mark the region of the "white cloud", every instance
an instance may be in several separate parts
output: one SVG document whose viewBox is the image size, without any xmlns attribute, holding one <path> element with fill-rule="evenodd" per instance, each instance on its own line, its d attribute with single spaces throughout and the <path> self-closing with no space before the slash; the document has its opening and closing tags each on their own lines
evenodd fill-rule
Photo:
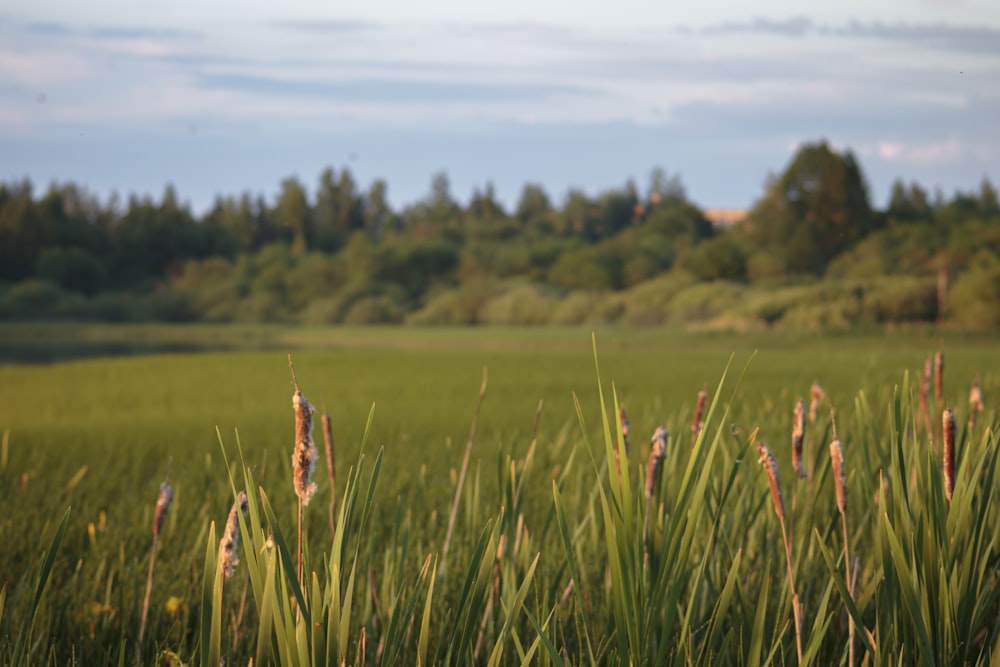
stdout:
<svg viewBox="0 0 1000 667">
<path fill-rule="evenodd" d="M 8 45 L 0 47 L 0 82 L 12 82 L 36 90 L 41 90 L 46 87 L 63 84 L 92 74 L 94 70 L 93 63 L 79 57 L 79 53 L 61 48 L 40 48 Z"/>
<path fill-rule="evenodd" d="M 926 142 L 909 142 L 888 140 L 877 142 L 875 152 L 882 160 L 893 162 L 929 165 L 940 165 L 954 162 L 962 158 L 965 152 L 963 144 L 960 140 L 953 138 L 943 140 Z"/>
<path fill-rule="evenodd" d="M 877 144 L 877 153 L 879 157 L 885 160 L 894 160 L 902 156 L 906 148 L 904 144 L 900 142 L 888 141 L 882 141 Z"/>
</svg>

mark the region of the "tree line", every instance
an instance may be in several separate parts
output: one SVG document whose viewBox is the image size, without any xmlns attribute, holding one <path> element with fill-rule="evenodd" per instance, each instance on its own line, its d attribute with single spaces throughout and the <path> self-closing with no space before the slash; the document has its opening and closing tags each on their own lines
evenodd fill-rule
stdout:
<svg viewBox="0 0 1000 667">
<path fill-rule="evenodd" d="M 591 323 L 838 327 L 869 323 L 937 321 L 977 327 L 1000 326 L 1000 212 L 996 188 L 985 178 L 977 188 L 948 197 L 897 180 L 886 209 L 873 207 L 860 164 L 850 151 L 838 152 L 821 142 L 802 146 L 781 173 L 770 177 L 762 194 L 743 221 L 718 230 L 688 197 L 679 178 L 657 168 L 642 191 L 632 181 L 594 196 L 572 189 L 558 206 L 540 184 L 526 183 L 513 210 L 506 210 L 489 185 L 475 190 L 465 206 L 455 200 L 445 173 L 434 175 L 428 196 L 397 211 L 388 203 L 388 185 L 379 179 L 363 190 L 348 169 L 325 169 L 312 192 L 296 178 L 285 179 L 273 200 L 247 194 L 219 197 L 205 214 L 196 217 L 169 185 L 161 196 L 99 199 L 75 184 L 55 184 L 37 195 L 29 180 L 0 185 L 0 319 L 276 321 L 318 323 L 516 324 Z"/>
</svg>

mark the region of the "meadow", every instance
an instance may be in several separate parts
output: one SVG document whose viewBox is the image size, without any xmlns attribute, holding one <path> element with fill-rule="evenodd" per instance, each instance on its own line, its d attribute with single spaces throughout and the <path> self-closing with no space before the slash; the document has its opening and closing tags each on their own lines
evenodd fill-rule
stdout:
<svg viewBox="0 0 1000 667">
<path fill-rule="evenodd" d="M 744 334 L 605 329 L 586 329 L 320 328 L 17 325 L 0 328 L 0 664 L 291 664 L 990 664 L 999 635 L 996 407 L 1000 351 L 992 338 L 920 330 L 831 335 L 759 332 Z M 295 432 L 289 352 L 300 389 L 317 410 L 313 434 L 321 454 L 313 476 L 318 492 L 303 510 L 303 574 L 298 573 L 298 501 L 292 484 Z M 827 395 L 805 433 L 805 478 L 797 479 L 792 466 L 793 406 L 818 381 Z M 919 401 L 924 363 L 941 349 L 946 357 L 941 398 L 929 398 L 930 437 Z M 956 416 L 954 492 L 946 495 L 941 426 L 946 405 Z M 147 621 L 143 618 L 158 493 L 167 479 L 174 497 L 157 536 Z M 238 566 L 225 578 L 218 543 L 231 515 L 239 528 Z M 845 462 L 846 517 L 839 512 L 830 452 L 835 423 Z M 758 442 L 773 450 L 780 475 L 784 520 L 779 520 Z M 319 415 L 329 413 L 336 459 L 335 490 L 328 479 Z M 650 465 L 651 435 L 662 424 L 670 434 L 662 464 Z M 987 400 L 970 427 L 969 389 L 977 379 Z M 697 439 L 691 429 L 699 390 L 709 398 Z M 616 400 L 627 409 L 630 448 L 626 451 Z M 229 513 L 238 492 L 246 490 L 247 511 Z M 331 526 L 329 503 L 336 496 L 336 526 Z"/>
</svg>

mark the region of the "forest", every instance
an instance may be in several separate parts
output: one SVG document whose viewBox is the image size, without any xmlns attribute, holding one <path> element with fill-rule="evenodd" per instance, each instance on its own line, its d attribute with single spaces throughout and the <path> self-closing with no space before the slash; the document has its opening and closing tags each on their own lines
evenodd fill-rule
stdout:
<svg viewBox="0 0 1000 667">
<path fill-rule="evenodd" d="M 769 176 L 761 194 L 740 222 L 720 229 L 689 198 L 679 177 L 656 168 L 643 189 L 632 182 L 594 195 L 573 189 L 558 203 L 539 184 L 525 183 L 514 210 L 505 210 L 490 184 L 474 191 L 465 206 L 454 197 L 446 173 L 434 175 L 426 198 L 395 211 L 388 201 L 388 183 L 378 179 L 365 190 L 347 168 L 324 170 L 314 191 L 294 177 L 284 180 L 272 201 L 261 195 L 220 196 L 202 216 L 195 215 L 169 184 L 160 198 L 112 196 L 105 202 L 75 184 L 53 184 L 42 194 L 28 180 L 0 184 L 0 321 L 57 321 L 274 322 L 320 324 L 578 325 L 677 326 L 742 330 L 769 328 L 835 329 L 930 322 L 960 329 L 987 329 L 1000 325 L 1000 211 L 997 190 L 988 179 L 949 195 L 897 179 L 885 209 L 874 207 L 862 168 L 851 150 L 840 152 L 821 141 L 802 145 L 781 172 Z"/>
</svg>

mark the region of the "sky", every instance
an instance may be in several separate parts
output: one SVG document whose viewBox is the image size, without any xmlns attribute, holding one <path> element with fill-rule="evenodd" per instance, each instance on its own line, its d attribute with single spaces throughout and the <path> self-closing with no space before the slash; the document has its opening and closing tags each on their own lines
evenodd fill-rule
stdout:
<svg viewBox="0 0 1000 667">
<path fill-rule="evenodd" d="M 637 0 L 506 0 L 502 4 L 455 0 L 369 0 L 364 2 L 221 0 L 15 0 L 0 6 L 0 183 L 30 178 L 39 192 L 54 182 L 74 182 L 104 199 L 113 193 L 161 196 L 168 182 L 197 213 L 208 209 L 218 195 L 260 194 L 274 201 L 285 178 L 296 177 L 313 193 L 323 168 L 349 169 L 362 188 L 384 178 L 392 205 L 400 208 L 428 197 L 434 174 L 447 173 L 453 197 L 463 203 L 489 183 L 504 204 L 514 207 L 525 184 L 540 184 L 557 204 L 572 187 L 595 195 L 631 181 L 644 193 L 654 167 L 681 178 L 690 198 L 704 208 L 749 207 L 761 196 L 769 174 L 780 173 L 802 143 L 824 140 L 860 159 L 875 206 L 884 206 L 895 178 L 949 194 L 978 189 L 984 177 L 1000 183 L 1000 2 L 993 0 L 846 0 L 823 7 L 787 0 L 692 2 Z"/>
</svg>

